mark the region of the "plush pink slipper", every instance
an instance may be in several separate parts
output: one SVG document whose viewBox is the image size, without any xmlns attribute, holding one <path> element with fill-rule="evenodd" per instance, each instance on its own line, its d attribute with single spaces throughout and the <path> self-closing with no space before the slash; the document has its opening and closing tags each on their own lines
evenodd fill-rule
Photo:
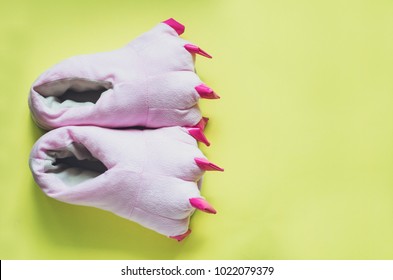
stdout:
<svg viewBox="0 0 393 280">
<path fill-rule="evenodd" d="M 39 126 L 46 129 L 74 125 L 92 125 L 106 127 L 123 127 L 140 126 L 154 128 L 170 126 L 192 126 L 198 123 L 202 118 L 197 103 L 199 98 L 215 99 L 219 97 L 214 91 L 203 83 L 194 71 L 194 61 L 196 53 L 206 57 L 212 57 L 198 47 L 179 37 L 184 31 L 184 26 L 173 19 L 169 19 L 159 24 L 124 47 L 115 51 L 71 57 L 54 66 L 42 74 L 32 85 L 29 97 L 29 104 L 33 117 Z"/>
<path fill-rule="evenodd" d="M 195 140 L 189 133 L 188 129 L 180 127 L 173 127 L 150 130 L 117 130 L 90 126 L 72 126 L 55 129 L 45 134 L 39 139 L 33 148 L 30 159 L 30 167 L 36 182 L 47 195 L 61 201 L 73 204 L 91 206 L 110 211 L 120 216 L 138 223 L 157 232 L 180 241 L 190 233 L 189 226 L 189 219 L 195 208 L 214 215 L 216 211 L 201 195 L 197 184 L 206 170 L 212 170 L 223 171 L 223 169 L 208 161 L 199 149 Z"/>
</svg>

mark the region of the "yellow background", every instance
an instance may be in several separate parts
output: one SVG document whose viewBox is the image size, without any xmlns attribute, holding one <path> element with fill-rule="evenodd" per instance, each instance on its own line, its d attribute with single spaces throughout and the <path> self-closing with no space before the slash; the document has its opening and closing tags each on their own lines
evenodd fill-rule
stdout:
<svg viewBox="0 0 393 280">
<path fill-rule="evenodd" d="M 393 259 L 393 0 L 267 1 L 210 1 L 206 0 L 188 1 L 32 1 L 2 1 L 0 5 L 0 131 L 0 259 L 311 259 Z M 201 78 L 221 95 L 221 100 L 201 101 L 203 113 L 211 119 L 206 133 L 213 145 L 201 148 L 212 161 L 226 168 L 224 173 L 209 173 L 205 176 L 203 193 L 219 212 L 216 216 L 197 212 L 192 219 L 192 235 L 180 244 L 107 212 L 91 208 L 68 205 L 46 197 L 34 183 L 28 167 L 29 150 L 41 133 L 30 119 L 27 103 L 28 90 L 35 77 L 54 64 L 72 55 L 116 49 L 170 16 L 187 25 L 183 37 L 197 44 L 214 56 L 213 61 L 198 56 L 196 65 Z"/>
</svg>

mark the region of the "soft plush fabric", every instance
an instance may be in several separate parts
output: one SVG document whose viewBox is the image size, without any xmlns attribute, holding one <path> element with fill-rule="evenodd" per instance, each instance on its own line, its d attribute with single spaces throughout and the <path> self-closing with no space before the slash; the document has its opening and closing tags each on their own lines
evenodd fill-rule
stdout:
<svg viewBox="0 0 393 280">
<path fill-rule="evenodd" d="M 195 208 L 211 213 L 215 213 L 214 208 L 201 196 L 198 184 L 205 170 L 223 170 L 208 161 L 198 148 L 196 140 L 191 136 L 186 128 L 176 127 L 143 130 L 131 129 L 118 130 L 91 126 L 71 126 L 52 130 L 41 137 L 33 147 L 30 158 L 30 167 L 36 182 L 47 195 L 61 201 L 73 204 L 91 206 L 110 211 L 120 216 L 133 221 L 167 236 L 180 240 L 189 234 L 189 219 Z"/>
<path fill-rule="evenodd" d="M 194 66 L 195 54 L 211 57 L 198 47 L 178 37 L 184 30 L 184 26 L 172 19 L 163 22 L 134 40 L 123 48 L 109 52 L 75 56 L 65 60 L 46 71 L 34 82 L 31 88 L 29 98 L 29 104 L 33 117 L 39 126 L 46 129 L 74 125 L 93 125 L 105 127 L 123 127 L 140 126 L 152 128 L 171 126 L 193 126 L 201 120 L 201 114 L 197 104 L 199 98 L 219 98 L 214 91 L 203 83 L 195 72 Z"/>
</svg>

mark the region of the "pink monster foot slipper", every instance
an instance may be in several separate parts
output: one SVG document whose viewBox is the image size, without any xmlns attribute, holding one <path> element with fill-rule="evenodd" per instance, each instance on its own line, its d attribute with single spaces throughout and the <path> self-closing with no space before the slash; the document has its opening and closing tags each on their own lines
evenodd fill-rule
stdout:
<svg viewBox="0 0 393 280">
<path fill-rule="evenodd" d="M 190 133 L 190 129 L 179 127 L 172 127 L 150 130 L 140 130 L 134 129 L 118 130 L 89 126 L 71 126 L 51 130 L 38 140 L 32 150 L 30 157 L 30 167 L 36 182 L 48 196 L 64 202 L 79 205 L 91 206 L 110 211 L 122 217 L 136 222 L 159 233 L 180 241 L 190 234 L 189 220 L 195 209 L 214 214 L 216 210 L 201 196 L 198 183 L 206 170 L 224 171 L 223 169 L 207 160 L 197 146 L 197 142 Z"/>
<path fill-rule="evenodd" d="M 139 126 L 153 128 L 172 126 L 193 126 L 200 122 L 202 117 L 197 104 L 199 98 L 216 99 L 220 97 L 209 87 L 203 83 L 195 72 L 194 65 L 195 55 L 212 57 L 197 46 L 179 37 L 184 31 L 184 26 L 173 19 L 168 19 L 134 40 L 124 47 L 113 51 L 86 55 L 75 56 L 65 60 L 46 71 L 34 82 L 31 88 L 29 98 L 29 104 L 33 117 L 38 125 L 45 129 L 76 125 L 92 125 L 113 128 Z"/>
</svg>

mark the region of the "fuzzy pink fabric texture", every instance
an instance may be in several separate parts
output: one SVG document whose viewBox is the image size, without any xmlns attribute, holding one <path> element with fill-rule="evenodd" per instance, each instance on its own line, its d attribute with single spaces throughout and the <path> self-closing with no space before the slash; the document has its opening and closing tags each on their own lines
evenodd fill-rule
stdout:
<svg viewBox="0 0 393 280">
<path fill-rule="evenodd" d="M 63 61 L 44 72 L 33 84 L 30 90 L 29 104 L 33 117 L 38 125 L 47 130 L 59 127 L 73 125 L 94 125 L 104 127 L 126 127 L 139 126 L 153 128 L 172 126 L 194 126 L 201 120 L 202 116 L 197 103 L 199 98 L 219 98 L 214 91 L 203 83 L 195 72 L 194 65 L 195 55 L 199 54 L 206 57 L 212 57 L 198 47 L 179 37 L 184 30 L 184 26 L 172 19 L 161 23 L 123 47 L 114 51 L 92 54 L 75 56 Z"/>
<path fill-rule="evenodd" d="M 195 198 L 202 198 L 197 183 L 204 173 L 204 169 L 197 165 L 195 159 L 206 159 L 197 146 L 197 142 L 184 128 L 174 127 L 151 130 L 118 130 L 96 127 L 72 126 L 55 129 L 47 133 L 38 140 L 31 153 L 30 166 L 37 183 L 47 195 L 61 201 L 73 204 L 91 206 L 110 211 L 120 216 L 133 221 L 167 236 L 175 236 L 183 234 L 188 231 L 189 219 L 194 210 L 189 200 Z"/>
<path fill-rule="evenodd" d="M 72 57 L 56 65 L 41 75 L 30 89 L 29 104 L 33 118 L 40 127 L 51 130 L 40 138 L 33 147 L 30 157 L 30 168 L 36 182 L 48 196 L 67 203 L 94 207 L 109 211 L 162 234 L 180 241 L 190 234 L 189 221 L 195 208 L 215 215 L 216 211 L 200 194 L 201 178 L 206 170 L 219 171 L 223 169 L 207 160 L 198 148 L 197 141 L 210 145 L 203 132 L 208 119 L 201 116 L 197 103 L 199 98 L 215 99 L 220 97 L 199 79 L 194 70 L 195 54 L 211 57 L 205 51 L 177 37 L 184 32 L 184 26 L 170 18 L 122 48 L 111 52 Z"/>
</svg>

